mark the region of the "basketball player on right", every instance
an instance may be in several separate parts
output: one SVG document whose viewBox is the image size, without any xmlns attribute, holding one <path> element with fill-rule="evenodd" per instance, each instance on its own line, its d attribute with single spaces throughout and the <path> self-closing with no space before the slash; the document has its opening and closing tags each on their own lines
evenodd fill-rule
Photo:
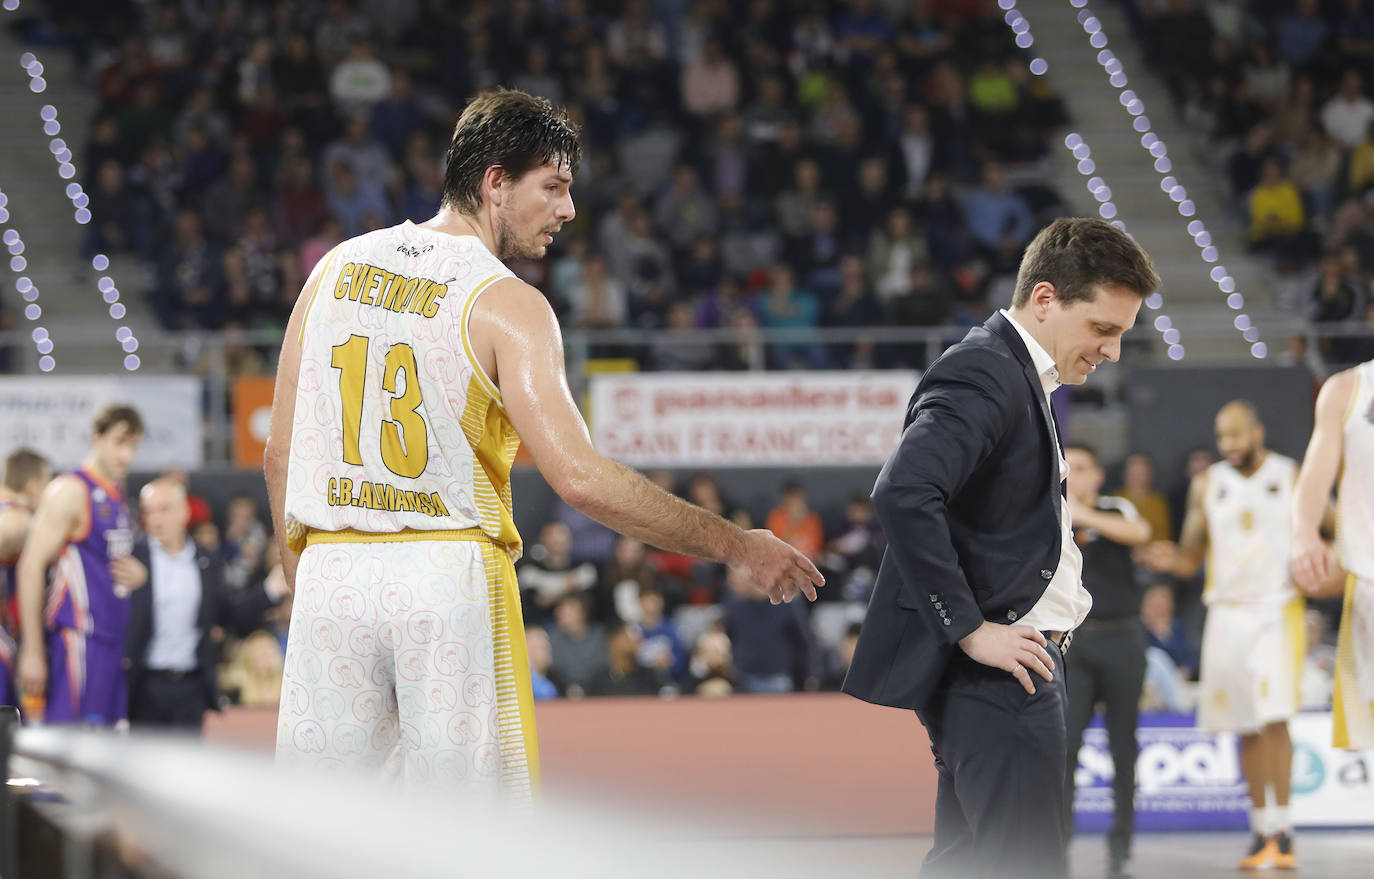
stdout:
<svg viewBox="0 0 1374 879">
<path fill-rule="evenodd" d="M 1249 786 L 1253 843 L 1237 869 L 1296 869 L 1289 804 L 1292 752 L 1287 720 L 1297 711 L 1299 672 L 1303 656 L 1303 601 L 1289 579 L 1291 501 L 1298 463 L 1264 447 L 1264 429 L 1252 404 L 1233 400 L 1220 410 L 1214 423 L 1220 460 L 1192 480 L 1179 546 L 1168 542 L 1153 543 L 1146 553 L 1147 566 L 1185 579 L 1195 575 L 1207 554 L 1207 580 L 1202 599 L 1208 608 L 1201 653 L 1198 727 L 1207 730 L 1240 734 L 1242 767 Z M 1272 787 L 1274 809 L 1266 809 Z"/>
<path fill-rule="evenodd" d="M 1321 389 L 1316 405 L 1315 425 L 1294 492 L 1292 577 L 1303 591 L 1317 598 L 1345 593 L 1338 641 L 1333 704 L 1333 746 L 1341 748 L 1374 748 L 1374 359 L 1331 376 Z M 1335 552 L 1320 538 L 1319 530 L 1338 471 L 1337 522 Z"/>
</svg>

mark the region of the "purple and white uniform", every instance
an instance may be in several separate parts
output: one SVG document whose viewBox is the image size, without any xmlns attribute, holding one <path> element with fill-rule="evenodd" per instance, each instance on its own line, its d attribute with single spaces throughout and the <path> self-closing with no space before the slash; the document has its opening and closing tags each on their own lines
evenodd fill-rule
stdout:
<svg viewBox="0 0 1374 879">
<path fill-rule="evenodd" d="M 18 631 L 15 600 L 17 577 L 16 572 L 18 556 L 7 559 L 0 559 L 0 632 L 0 705 L 18 706 L 18 692 L 15 683 L 15 668 L 17 660 L 17 646 L 15 637 Z M 16 505 L 13 501 L 0 498 L 0 513 Z"/>
<path fill-rule="evenodd" d="M 109 726 L 126 717 L 127 703 L 122 658 L 129 615 L 128 596 L 117 591 L 109 569 L 111 560 L 132 553 L 132 538 L 127 509 L 120 490 L 89 471 L 79 470 L 72 473 L 86 484 L 89 526 L 84 534 L 68 543 L 52 568 L 45 615 L 49 669 L 45 716 L 47 723 L 90 722 Z"/>
</svg>

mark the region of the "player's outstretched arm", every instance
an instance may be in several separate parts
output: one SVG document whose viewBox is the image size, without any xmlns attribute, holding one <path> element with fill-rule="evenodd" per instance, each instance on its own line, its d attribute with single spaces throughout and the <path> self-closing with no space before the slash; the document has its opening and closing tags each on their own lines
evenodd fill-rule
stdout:
<svg viewBox="0 0 1374 879">
<path fill-rule="evenodd" d="M 1330 507 L 1331 492 L 1336 480 L 1343 454 L 1345 417 L 1355 386 L 1355 372 L 1347 369 L 1331 377 L 1322 387 L 1316 403 L 1314 427 L 1294 489 L 1292 528 L 1293 539 L 1291 573 L 1296 584 L 1304 592 L 1315 595 L 1323 592 L 1323 584 L 1330 582 L 1335 566 L 1334 554 L 1320 536 L 1320 529 Z"/>
<path fill-rule="evenodd" d="M 1194 577 L 1200 569 L 1204 559 L 1208 541 L 1208 526 L 1204 504 L 1208 481 L 1206 472 L 1196 475 L 1190 483 L 1186 511 L 1179 542 L 1158 541 L 1149 545 L 1144 552 L 1144 563 L 1151 569 L 1184 579 Z"/>
<path fill-rule="evenodd" d="M 514 278 L 495 283 L 474 305 L 469 329 L 478 360 L 499 388 L 505 410 L 540 470 L 555 491 L 572 506 L 617 531 L 668 550 L 724 563 L 739 569 L 775 601 L 790 600 L 799 590 L 812 599 L 823 578 L 806 557 L 765 530 L 745 531 L 718 516 L 663 491 L 635 471 L 600 455 L 593 446 L 583 419 L 568 388 L 561 335 L 554 313 L 540 291 Z"/>
<path fill-rule="evenodd" d="M 48 673 L 43 620 L 47 572 L 69 540 L 86 528 L 87 504 L 84 484 L 75 476 L 61 476 L 50 482 L 40 500 L 17 569 L 17 591 L 21 633 L 21 644 L 17 667 L 17 683 L 22 692 L 39 696 L 45 693 Z"/>
</svg>

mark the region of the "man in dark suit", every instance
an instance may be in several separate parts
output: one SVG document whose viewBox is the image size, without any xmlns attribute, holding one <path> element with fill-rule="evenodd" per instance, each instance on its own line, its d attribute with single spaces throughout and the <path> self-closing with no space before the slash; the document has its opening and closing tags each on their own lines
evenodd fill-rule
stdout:
<svg viewBox="0 0 1374 879">
<path fill-rule="evenodd" d="M 1022 258 L 1011 310 L 1002 310 L 942 355 L 924 374 L 909 405 L 904 434 L 874 486 L 874 510 L 889 542 L 843 690 L 869 702 L 915 710 L 929 733 L 939 776 L 934 841 L 922 875 L 958 877 L 1057 877 L 1066 874 L 1064 804 L 1067 702 L 1062 661 L 1068 634 L 1086 615 L 1092 600 L 1081 584 L 1081 562 L 1062 492 L 1066 469 L 1048 396 L 1060 383 L 1081 384 L 1102 360 L 1118 360 L 1122 335 L 1134 324 L 1143 297 L 1160 284 L 1149 258 L 1123 231 L 1096 219 L 1060 219 L 1037 234 Z"/>
<path fill-rule="evenodd" d="M 198 548 L 187 536 L 190 509 L 185 487 L 175 479 L 161 478 L 146 484 L 140 493 L 140 510 L 148 537 L 135 544 L 134 555 L 149 569 L 149 584 L 131 595 L 125 659 L 131 725 L 201 732 L 205 710 L 218 709 L 219 693 L 217 678 L 220 650 L 225 627 L 244 633 L 260 624 L 265 611 L 284 597 L 285 583 L 270 581 L 231 596 L 224 583 L 224 561 Z"/>
</svg>

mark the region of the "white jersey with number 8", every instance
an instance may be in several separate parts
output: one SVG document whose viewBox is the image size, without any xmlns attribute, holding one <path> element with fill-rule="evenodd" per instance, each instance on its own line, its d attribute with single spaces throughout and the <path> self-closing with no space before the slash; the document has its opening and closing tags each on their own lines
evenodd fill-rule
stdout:
<svg viewBox="0 0 1374 879">
<path fill-rule="evenodd" d="M 501 404 L 499 392 L 473 356 L 466 328 L 472 305 L 485 288 L 513 274 L 475 237 L 435 233 L 408 222 L 345 241 L 325 257 L 312 287 L 302 293 L 310 298 L 301 330 L 301 361 L 288 468 L 285 508 L 289 541 L 299 551 L 309 530 L 378 533 L 477 529 L 518 556 L 521 542 L 512 520 L 509 471 L 520 441 Z"/>
</svg>

